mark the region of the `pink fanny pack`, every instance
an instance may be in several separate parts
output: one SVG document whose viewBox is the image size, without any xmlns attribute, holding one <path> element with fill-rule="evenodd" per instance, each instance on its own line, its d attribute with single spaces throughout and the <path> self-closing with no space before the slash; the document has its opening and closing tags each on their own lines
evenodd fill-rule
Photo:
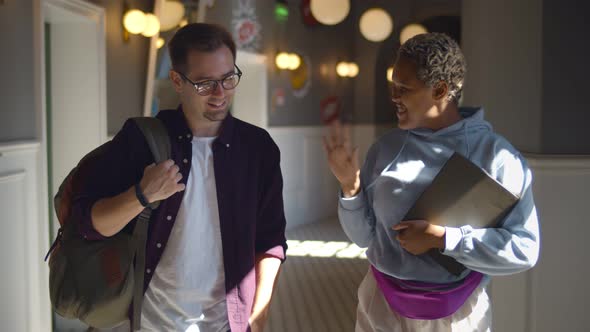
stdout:
<svg viewBox="0 0 590 332">
<path fill-rule="evenodd" d="M 374 267 L 370 266 L 378 286 L 382 292 L 391 309 L 395 311 L 402 316 L 414 319 L 431 320 L 443 318 L 453 314 L 460 308 L 479 285 L 483 277 L 483 274 L 473 271 L 459 283 L 447 284 L 442 284 L 426 283 L 414 281 L 406 281 L 394 278 L 379 271 Z"/>
</svg>

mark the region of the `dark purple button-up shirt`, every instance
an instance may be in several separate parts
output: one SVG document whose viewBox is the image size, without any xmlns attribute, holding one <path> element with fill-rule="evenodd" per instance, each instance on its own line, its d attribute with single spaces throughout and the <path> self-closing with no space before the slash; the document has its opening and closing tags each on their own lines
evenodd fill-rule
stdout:
<svg viewBox="0 0 590 332">
<path fill-rule="evenodd" d="M 266 131 L 229 116 L 223 121 L 218 137 L 212 145 L 224 263 L 227 308 L 231 331 L 249 331 L 248 321 L 252 308 L 256 288 L 255 267 L 255 254 L 267 254 L 284 260 L 287 246 L 284 233 L 286 224 L 283 206 L 279 149 Z M 110 143 L 106 152 L 95 159 L 84 164 L 84 174 L 90 174 L 83 181 L 81 191 L 74 193 L 73 212 L 75 220 L 81 220 L 81 235 L 91 240 L 99 240 L 104 238 L 93 228 L 91 220 L 91 208 L 98 199 L 114 196 L 127 190 L 141 179 L 145 167 L 154 161 L 143 135 L 133 121 L 128 120 L 120 131 Z M 152 213 L 147 240 L 144 292 L 147 288 L 162 255 L 178 213 L 184 192 L 178 192 L 167 199 Z M 199 176 L 199 174 L 190 174 L 192 155 L 192 134 L 180 109 L 161 111 L 157 116 L 165 125 L 170 136 L 172 158 L 179 167 L 183 177 L 181 182 L 185 184 L 189 176 Z M 135 221 L 131 221 L 122 231 L 132 232 Z"/>
</svg>

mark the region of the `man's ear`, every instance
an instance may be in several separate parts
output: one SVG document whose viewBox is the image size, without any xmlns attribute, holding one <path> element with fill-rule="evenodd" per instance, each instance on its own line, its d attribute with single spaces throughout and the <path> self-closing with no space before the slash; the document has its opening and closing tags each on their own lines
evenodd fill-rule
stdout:
<svg viewBox="0 0 590 332">
<path fill-rule="evenodd" d="M 173 85 L 176 92 L 181 93 L 182 91 L 184 81 L 182 77 L 176 71 L 172 70 L 170 70 L 169 73 L 169 77 Z"/>
<path fill-rule="evenodd" d="M 443 81 L 438 81 L 440 82 L 436 83 L 432 91 L 433 91 L 433 99 L 437 100 L 438 101 L 442 100 L 447 97 L 449 89 L 448 85 L 447 83 Z"/>
</svg>

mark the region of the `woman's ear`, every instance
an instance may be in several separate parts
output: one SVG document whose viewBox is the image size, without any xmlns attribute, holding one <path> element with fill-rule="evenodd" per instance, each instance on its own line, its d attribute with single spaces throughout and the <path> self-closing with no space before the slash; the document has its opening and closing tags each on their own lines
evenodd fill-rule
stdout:
<svg viewBox="0 0 590 332">
<path fill-rule="evenodd" d="M 433 99 L 439 101 L 447 97 L 449 89 L 448 85 L 447 83 L 443 81 L 438 81 L 440 82 L 436 83 L 432 91 L 433 91 Z"/>
</svg>

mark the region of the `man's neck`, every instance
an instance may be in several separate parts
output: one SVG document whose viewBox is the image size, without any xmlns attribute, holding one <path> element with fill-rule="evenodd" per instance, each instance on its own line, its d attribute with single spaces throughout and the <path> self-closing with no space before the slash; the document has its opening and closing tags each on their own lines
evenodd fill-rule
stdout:
<svg viewBox="0 0 590 332">
<path fill-rule="evenodd" d="M 196 116 L 191 112 L 183 109 L 183 112 L 189 128 L 194 137 L 212 137 L 217 136 L 221 126 L 222 121 L 211 121 L 207 119 Z"/>
</svg>

